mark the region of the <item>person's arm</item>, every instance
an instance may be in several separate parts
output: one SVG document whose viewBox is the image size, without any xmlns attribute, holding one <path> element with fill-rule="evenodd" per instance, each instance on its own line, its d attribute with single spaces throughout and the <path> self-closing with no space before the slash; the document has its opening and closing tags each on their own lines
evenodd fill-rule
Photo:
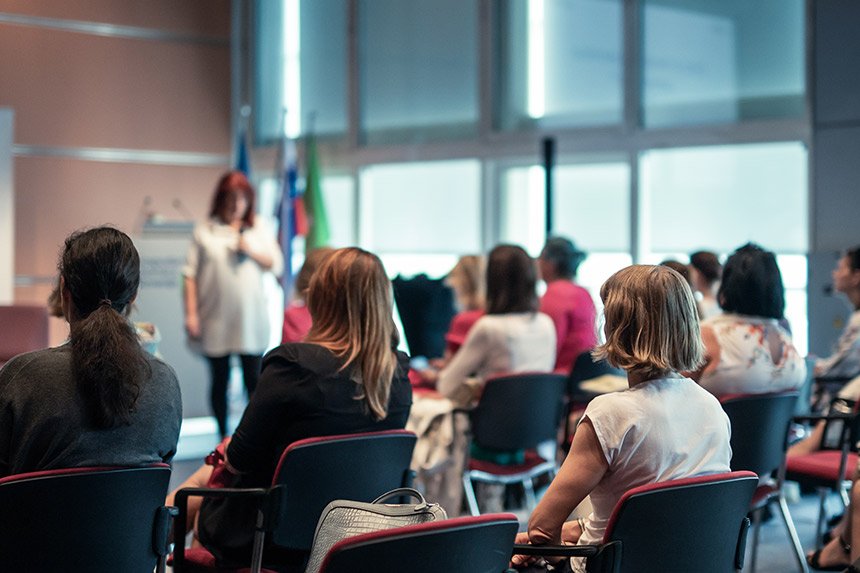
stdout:
<svg viewBox="0 0 860 573">
<path fill-rule="evenodd" d="M 277 275 L 282 273 L 284 264 L 283 257 L 280 248 L 274 238 L 273 234 L 268 231 L 268 228 L 260 228 L 255 225 L 254 229 L 256 242 L 248 241 L 244 233 L 240 234 L 237 250 L 241 253 L 245 254 L 257 263 L 262 269 L 270 271 Z M 251 248 L 253 243 L 255 248 Z"/>
<path fill-rule="evenodd" d="M 183 282 L 185 329 L 190 338 L 198 338 L 202 335 L 197 307 L 198 301 L 198 297 L 197 282 L 195 278 L 189 276 L 185 276 Z"/>
<path fill-rule="evenodd" d="M 299 378 L 304 375 L 304 368 L 280 355 L 270 355 L 265 358 L 257 387 L 227 448 L 227 457 L 232 471 L 237 474 L 250 472 L 267 466 L 271 461 L 277 438 L 283 431 L 283 426 L 298 417 L 297 405 L 301 400 L 296 399 L 296 392 L 301 392 L 301 384 Z"/>
<path fill-rule="evenodd" d="M 704 363 L 694 372 L 684 373 L 694 381 L 699 382 L 705 372 L 710 369 L 711 371 L 719 363 L 720 355 L 720 345 L 715 333 L 711 327 L 705 325 L 700 329 L 704 347 Z"/>
<path fill-rule="evenodd" d="M 856 373 L 859 360 L 856 355 L 860 353 L 860 320 L 860 316 L 855 313 L 839 338 L 835 352 L 830 356 L 816 360 L 814 366 L 814 377 L 819 378 L 851 376 Z"/>
<path fill-rule="evenodd" d="M 453 398 L 465 383 L 467 378 L 477 371 L 486 358 L 488 339 L 480 320 L 470 331 L 462 347 L 458 350 L 445 368 L 439 372 L 437 380 L 437 390 L 446 397 Z"/>
<path fill-rule="evenodd" d="M 570 451 L 560 470 L 529 519 L 528 534 L 530 543 L 537 545 L 569 543 L 575 543 L 581 533 L 575 521 L 566 527 L 565 522 L 573 510 L 602 480 L 609 467 L 591 421 L 587 416 L 579 425 L 573 439 Z"/>
</svg>

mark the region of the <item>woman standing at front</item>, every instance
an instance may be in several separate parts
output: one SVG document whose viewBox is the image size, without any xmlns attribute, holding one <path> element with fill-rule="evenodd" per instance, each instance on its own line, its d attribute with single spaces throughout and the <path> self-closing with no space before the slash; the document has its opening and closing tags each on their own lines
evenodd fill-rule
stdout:
<svg viewBox="0 0 860 573">
<path fill-rule="evenodd" d="M 211 374 L 210 402 L 222 437 L 227 436 L 227 394 L 231 355 L 238 354 L 241 359 L 244 383 L 249 396 L 253 393 L 259 376 L 262 355 L 269 345 L 270 327 L 263 287 L 264 272 L 281 274 L 283 266 L 283 257 L 274 239 L 274 234 L 263 228 L 255 220 L 255 193 L 246 177 L 237 170 L 224 174 L 216 186 L 208 221 L 196 226 L 184 269 L 185 328 L 189 337 L 207 359 Z"/>
</svg>

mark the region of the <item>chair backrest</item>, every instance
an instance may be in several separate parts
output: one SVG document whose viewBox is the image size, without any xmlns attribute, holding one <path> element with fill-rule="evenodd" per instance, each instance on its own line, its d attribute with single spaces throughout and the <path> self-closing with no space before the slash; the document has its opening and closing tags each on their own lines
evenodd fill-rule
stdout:
<svg viewBox="0 0 860 573">
<path fill-rule="evenodd" d="M 616 506 L 607 526 L 604 542 L 621 541 L 621 572 L 654 573 L 672 571 L 695 571 L 699 573 L 735 572 L 743 558 L 743 550 L 748 522 L 745 517 L 753 494 L 758 484 L 758 477 L 753 472 L 741 471 L 668 481 L 637 487 L 624 494 Z"/>
<path fill-rule="evenodd" d="M 151 573 L 155 567 L 159 556 L 155 546 L 158 539 L 163 553 L 167 537 L 167 514 L 162 511 L 170 477 L 170 468 L 165 464 L 136 468 L 79 468 L 28 473 L 0 479 L 0 571 L 26 571 L 32 573 L 64 571 Z"/>
<path fill-rule="evenodd" d="M 272 542 L 285 549 L 310 550 L 315 530 L 320 515 L 327 504 L 336 499 L 345 499 L 368 502 L 393 489 L 410 485 L 411 475 L 409 468 L 416 439 L 415 433 L 403 430 L 321 437 L 295 441 L 282 454 L 272 485 L 279 486 L 278 522 L 270 535 Z"/>
<path fill-rule="evenodd" d="M 325 558 L 320 573 L 376 573 L 382 571 L 408 571 L 412 573 L 499 573 L 506 570 L 518 524 L 516 516 L 509 514 L 489 514 L 475 517 L 464 517 L 410 526 L 365 534 L 345 539 L 334 545 Z"/>
<path fill-rule="evenodd" d="M 725 396 L 721 399 L 721 403 L 731 422 L 731 446 L 732 450 L 731 469 L 736 470 L 749 470 L 763 477 L 780 468 L 784 460 L 787 447 L 787 435 L 798 397 L 798 392 L 787 392 L 770 394 Z"/>
<path fill-rule="evenodd" d="M 519 450 L 533 448 L 543 441 L 555 441 L 562 413 L 566 379 L 565 375 L 550 373 L 519 373 L 487 379 L 477 407 L 472 411 L 471 420 L 473 440 L 482 447 L 499 450 Z"/>
<path fill-rule="evenodd" d="M 0 322 L 3 326 L 0 330 L 0 366 L 15 356 L 22 353 L 45 348 L 49 345 L 49 321 L 46 307 L 34 305 L 0 305 Z"/>
</svg>

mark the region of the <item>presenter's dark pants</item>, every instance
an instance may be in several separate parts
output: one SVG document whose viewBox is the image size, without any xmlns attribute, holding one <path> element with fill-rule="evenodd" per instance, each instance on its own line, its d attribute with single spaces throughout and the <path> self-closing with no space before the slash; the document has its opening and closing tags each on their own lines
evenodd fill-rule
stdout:
<svg viewBox="0 0 860 573">
<path fill-rule="evenodd" d="M 227 417 L 228 409 L 227 396 L 230 374 L 230 355 L 217 357 L 206 356 L 210 367 L 211 377 L 210 400 L 213 413 L 216 419 L 221 439 L 227 436 Z M 250 399 L 256 387 L 261 368 L 262 356 L 258 355 L 252 355 L 240 354 L 244 385 L 247 391 L 248 397 Z"/>
</svg>

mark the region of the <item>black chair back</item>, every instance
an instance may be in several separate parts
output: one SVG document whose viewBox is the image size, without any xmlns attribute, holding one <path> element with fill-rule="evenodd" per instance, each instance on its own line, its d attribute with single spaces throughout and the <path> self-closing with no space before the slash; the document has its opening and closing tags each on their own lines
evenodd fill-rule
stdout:
<svg viewBox="0 0 860 573">
<path fill-rule="evenodd" d="M 166 549 L 168 515 L 163 507 L 170 476 L 170 468 L 166 465 L 155 467 L 129 468 L 80 468 L 37 472 L 0 479 L 0 570 L 34 573 L 62 571 L 84 571 L 96 573 L 151 573 Z"/>
<path fill-rule="evenodd" d="M 622 555 L 620 573 L 664 573 L 670 571 L 695 571 L 699 573 L 727 573 L 742 569 L 746 535 L 749 522 L 746 516 L 752 496 L 758 484 L 758 478 L 754 473 L 744 471 L 675 480 L 638 487 L 626 493 L 619 502 L 607 526 L 604 542 L 620 541 Z M 600 570 L 598 564 L 589 559 L 588 570 Z"/>
<path fill-rule="evenodd" d="M 731 466 L 732 470 L 748 470 L 764 477 L 779 469 L 784 462 L 787 445 L 787 435 L 798 397 L 797 391 L 776 394 L 742 395 L 721 399 L 722 407 L 730 419 L 732 431 L 731 440 L 732 455 Z"/>
<path fill-rule="evenodd" d="M 322 565 L 321 573 L 375 573 L 387 571 L 407 571 L 411 573 L 500 573 L 506 570 L 518 524 L 516 516 L 508 514 L 489 514 L 484 516 L 459 518 L 377 532 L 345 539 L 331 548 Z"/>
<path fill-rule="evenodd" d="M 315 529 L 323 508 L 333 500 L 340 499 L 369 502 L 390 490 L 411 485 L 412 475 L 409 468 L 416 439 L 415 433 L 402 430 L 306 439 L 294 442 L 283 453 L 272 484 L 278 487 L 278 517 L 270 539 L 280 547 L 298 550 L 309 550 L 312 546 Z"/>
<path fill-rule="evenodd" d="M 522 373 L 496 377 L 487 380 L 478 404 L 471 414 L 473 441 L 484 448 L 508 451 L 530 449 L 545 441 L 555 441 L 562 413 L 566 379 L 564 375 L 549 373 Z"/>
</svg>

